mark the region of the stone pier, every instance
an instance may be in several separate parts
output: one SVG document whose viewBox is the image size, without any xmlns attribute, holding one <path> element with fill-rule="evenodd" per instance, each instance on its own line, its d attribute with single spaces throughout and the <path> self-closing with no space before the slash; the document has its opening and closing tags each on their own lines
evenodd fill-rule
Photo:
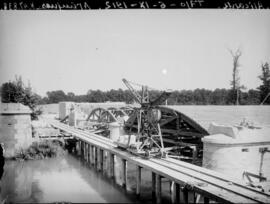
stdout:
<svg viewBox="0 0 270 204">
<path fill-rule="evenodd" d="M 4 144 L 5 151 L 4 156 L 8 158 L 15 156 L 16 152 L 20 151 L 20 150 L 28 148 L 32 143 L 32 138 L 31 119 L 30 117 L 31 111 L 28 107 L 23 105 L 19 103 L 1 103 L 0 112 L 0 142 Z"/>
</svg>

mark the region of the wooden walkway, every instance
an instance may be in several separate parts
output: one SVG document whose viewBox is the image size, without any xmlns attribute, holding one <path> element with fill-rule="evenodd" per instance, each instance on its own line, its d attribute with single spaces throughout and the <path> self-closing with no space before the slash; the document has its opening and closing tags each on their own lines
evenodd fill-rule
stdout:
<svg viewBox="0 0 270 204">
<path fill-rule="evenodd" d="M 140 196 L 141 176 L 141 168 L 144 168 L 152 172 L 152 194 L 156 203 L 161 203 L 162 195 L 161 182 L 162 178 L 170 179 L 170 185 L 171 199 L 172 203 L 176 203 L 183 202 L 187 203 L 192 202 L 209 203 L 211 200 L 224 203 L 270 203 L 270 195 L 247 186 L 241 181 L 237 181 L 217 172 L 174 159 L 168 158 L 156 159 L 158 158 L 143 159 L 120 149 L 109 139 L 98 135 L 74 128 L 54 120 L 50 120 L 49 123 L 54 127 L 73 135 L 79 141 L 81 152 L 86 161 L 97 166 L 98 170 L 104 170 L 104 154 L 108 155 L 110 165 L 106 170 L 110 177 L 114 178 L 114 173 L 115 157 L 122 158 L 122 166 L 124 174 L 124 178 L 122 182 L 123 187 L 126 187 L 127 179 L 127 162 L 137 165 L 137 183 L 136 194 Z"/>
</svg>

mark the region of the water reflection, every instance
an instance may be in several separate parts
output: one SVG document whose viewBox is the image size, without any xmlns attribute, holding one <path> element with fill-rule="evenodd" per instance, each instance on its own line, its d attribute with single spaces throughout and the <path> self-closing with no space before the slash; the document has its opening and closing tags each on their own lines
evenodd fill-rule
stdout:
<svg viewBox="0 0 270 204">
<path fill-rule="evenodd" d="M 1 193 L 0 195 L 1 201 L 5 199 L 8 202 L 59 202 L 63 201 L 68 202 L 88 202 L 103 203 L 107 202 L 122 203 L 133 203 L 138 202 L 133 196 L 126 193 L 117 186 L 104 177 L 103 175 L 92 170 L 81 161 L 71 155 L 68 154 L 61 157 L 36 161 L 19 162 L 17 161 L 6 161 L 4 169 L 4 174 L 1 180 Z"/>
</svg>

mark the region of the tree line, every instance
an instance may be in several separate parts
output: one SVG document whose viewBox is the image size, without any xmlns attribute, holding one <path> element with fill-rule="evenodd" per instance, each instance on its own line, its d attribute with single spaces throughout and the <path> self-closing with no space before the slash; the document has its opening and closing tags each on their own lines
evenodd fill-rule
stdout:
<svg viewBox="0 0 270 204">
<path fill-rule="evenodd" d="M 167 105 L 235 105 L 233 104 L 247 105 L 270 104 L 270 75 L 269 64 L 265 63 L 261 65 L 261 75 L 257 77 L 261 80 L 261 85 L 255 89 L 246 90 L 242 84 L 240 87 L 240 79 L 237 73 L 238 62 L 234 60 L 233 79 L 231 82 L 232 87 L 230 89 L 218 88 L 214 90 L 201 89 L 189 90 L 174 90 L 167 101 Z M 84 95 L 76 95 L 71 92 L 66 93 L 62 90 L 48 91 L 45 97 L 42 97 L 32 92 L 30 85 L 26 86 L 23 83 L 21 77 L 15 79 L 15 81 L 2 84 L 1 89 L 1 94 L 2 102 L 19 102 L 30 105 L 30 109 L 36 109 L 36 104 L 46 104 L 57 103 L 63 101 L 86 102 L 105 102 L 109 101 L 113 102 L 120 101 L 125 102 L 129 104 L 134 102 L 133 98 L 129 90 L 124 90 L 122 89 L 105 91 L 97 90 L 90 90 Z M 149 90 L 150 100 L 153 100 L 159 96 L 162 92 L 157 90 Z"/>
<path fill-rule="evenodd" d="M 193 90 L 189 90 L 173 91 L 167 101 L 167 105 L 231 105 L 235 104 L 233 93 L 232 89 L 217 89 L 213 90 L 201 89 L 197 89 Z M 47 92 L 47 96 L 40 99 L 38 103 L 43 104 L 57 103 L 63 101 L 86 102 L 109 102 L 107 101 L 116 102 L 121 101 L 125 102 L 129 104 L 134 102 L 129 90 L 124 90 L 120 89 L 116 90 L 113 89 L 109 91 L 94 90 L 90 90 L 84 95 L 76 95 L 70 92 L 66 94 L 61 90 Z M 245 92 L 240 93 L 239 103 L 242 105 L 256 105 L 260 104 L 261 100 L 260 91 L 252 89 Z M 149 92 L 150 100 L 153 100 L 159 96 L 163 91 L 151 90 Z"/>
</svg>

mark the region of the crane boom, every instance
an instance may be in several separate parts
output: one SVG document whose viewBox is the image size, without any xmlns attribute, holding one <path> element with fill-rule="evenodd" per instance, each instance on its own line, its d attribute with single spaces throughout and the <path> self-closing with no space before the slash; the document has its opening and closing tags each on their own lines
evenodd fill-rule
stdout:
<svg viewBox="0 0 270 204">
<path fill-rule="evenodd" d="M 131 93 L 134 97 L 137 102 L 141 104 L 142 100 L 142 98 L 130 84 L 126 79 L 122 79 L 122 80 L 127 87 L 130 91 Z"/>
</svg>

